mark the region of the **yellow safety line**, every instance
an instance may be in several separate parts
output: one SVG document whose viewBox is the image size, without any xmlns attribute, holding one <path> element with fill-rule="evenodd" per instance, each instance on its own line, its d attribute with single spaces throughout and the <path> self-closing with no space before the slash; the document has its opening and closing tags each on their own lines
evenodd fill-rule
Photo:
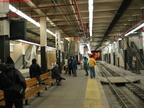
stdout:
<svg viewBox="0 0 144 108">
<path fill-rule="evenodd" d="M 96 79 L 92 79 L 88 78 L 86 92 L 86 94 L 84 102 L 84 107 L 82 108 L 103 108 L 101 101 L 101 99 L 100 94 L 101 96 L 100 91 L 98 85 L 98 81 L 97 83 Z"/>
</svg>

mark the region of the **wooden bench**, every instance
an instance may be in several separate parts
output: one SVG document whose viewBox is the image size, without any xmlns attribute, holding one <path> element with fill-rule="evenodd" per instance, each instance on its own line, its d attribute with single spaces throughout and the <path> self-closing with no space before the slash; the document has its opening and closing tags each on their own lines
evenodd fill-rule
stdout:
<svg viewBox="0 0 144 108">
<path fill-rule="evenodd" d="M 51 84 L 51 87 L 56 81 L 56 79 L 52 79 L 51 75 L 52 77 L 52 73 L 51 72 L 47 72 L 41 75 L 40 76 L 42 80 L 42 84 L 43 83 Z"/>
<path fill-rule="evenodd" d="M 0 106 L 4 106 L 4 94 L 2 90 L 0 90 Z"/>
<path fill-rule="evenodd" d="M 36 78 L 33 78 L 26 80 L 27 87 L 26 88 L 24 102 L 25 100 L 25 104 L 28 104 L 28 99 L 35 95 L 35 94 L 39 94 L 37 95 L 40 96 L 40 91 L 45 90 L 43 89 L 47 88 L 47 85 L 38 85 L 37 79 Z"/>
<path fill-rule="evenodd" d="M 23 100 L 24 100 L 26 105 L 28 104 L 28 99 L 35 95 L 35 94 L 39 94 L 37 95 L 40 96 L 40 91 L 44 90 L 42 89 L 47 89 L 47 86 L 49 85 L 38 85 L 38 82 L 36 78 L 29 78 L 31 79 L 27 79 L 26 82 L 27 88 L 26 86 L 25 97 Z M 48 73 L 45 73 L 41 75 L 42 83 L 45 83 L 53 85 L 54 82 L 56 82 L 56 79 L 52 79 L 51 77 L 52 73 L 50 72 L 46 72 Z M 0 105 L 3 106 L 5 105 L 3 92 L 4 91 L 0 90 Z"/>
<path fill-rule="evenodd" d="M 4 95 L 2 90 L 0 90 L 0 100 L 3 100 L 4 99 Z"/>
<path fill-rule="evenodd" d="M 41 91 L 47 87 L 47 85 L 40 85 L 36 84 L 38 83 L 36 78 L 30 78 L 32 79 L 27 79 L 26 82 L 27 85 L 25 93 L 25 98 L 23 99 L 25 102 L 25 104 L 28 104 L 28 99 L 35 95 L 35 94 L 39 94 L 37 95 L 40 96 L 40 91 Z M 0 104 L 0 106 L 4 106 L 5 105 L 4 98 L 3 94 L 1 93 L 2 94 Z"/>
</svg>

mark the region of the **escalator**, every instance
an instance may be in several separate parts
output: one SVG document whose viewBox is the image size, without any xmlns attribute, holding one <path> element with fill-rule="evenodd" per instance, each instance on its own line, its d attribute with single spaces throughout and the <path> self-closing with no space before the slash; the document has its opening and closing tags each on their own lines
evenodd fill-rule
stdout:
<svg viewBox="0 0 144 108">
<path fill-rule="evenodd" d="M 138 62 L 141 70 L 142 69 L 144 68 L 144 56 L 142 55 L 137 47 L 134 42 L 131 42 L 131 47 L 135 53 L 136 56 L 137 54 Z"/>
<path fill-rule="evenodd" d="M 129 68 L 129 70 L 134 71 L 135 71 L 135 69 L 133 65 L 133 58 L 134 54 L 132 50 L 131 49 L 131 48 L 127 42 L 127 55 L 126 56 L 127 60 L 127 64 Z"/>
<path fill-rule="evenodd" d="M 137 68 L 140 70 L 140 69 L 144 69 L 144 59 L 143 55 L 142 55 L 137 47 L 134 42 L 133 43 L 132 41 L 130 46 L 127 42 L 127 56 L 126 54 L 127 58 L 127 63 L 130 70 L 134 72 L 135 70 L 136 72 L 136 68 Z M 138 67 L 137 67 L 136 66 L 136 61 L 138 63 Z"/>
<path fill-rule="evenodd" d="M 32 58 L 36 58 L 35 57 L 35 55 L 37 55 L 32 53 L 36 51 L 32 51 L 36 49 L 32 47 L 34 46 L 30 45 L 27 50 L 26 49 L 25 55 L 21 54 L 15 63 L 15 67 L 18 69 L 28 68 L 31 63 Z M 24 67 L 24 65 L 25 65 L 25 66 Z"/>
</svg>

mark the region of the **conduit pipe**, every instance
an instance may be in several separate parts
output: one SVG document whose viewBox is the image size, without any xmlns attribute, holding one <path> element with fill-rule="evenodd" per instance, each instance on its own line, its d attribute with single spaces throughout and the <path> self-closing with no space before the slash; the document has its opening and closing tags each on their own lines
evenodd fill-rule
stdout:
<svg viewBox="0 0 144 108">
<path fill-rule="evenodd" d="M 68 21 L 67 18 L 63 15 L 64 19 L 66 20 L 69 25 L 72 25 L 69 23 L 69 19 Z M 57 7 L 61 14 L 64 14 L 63 13 L 59 7 Z M 55 5 L 56 5 L 55 1 L 53 0 L 52 0 Z"/>
<path fill-rule="evenodd" d="M 33 8 L 24 8 L 19 10 L 30 10 L 39 9 L 43 9 L 53 7 L 58 7 L 67 6 L 71 6 L 75 4 L 69 4 L 67 5 L 60 5 L 50 6 L 46 6 Z"/>
<path fill-rule="evenodd" d="M 144 22 L 144 17 L 143 19 L 133 26 L 125 32 L 124 31 L 123 35 L 135 28 L 143 22 Z"/>
<path fill-rule="evenodd" d="M 71 14 L 59 14 L 51 15 L 39 16 L 32 17 L 32 18 L 36 18 L 45 17 L 50 17 L 57 16 L 61 16 L 66 15 L 64 16 L 74 15 L 78 13 L 73 13 Z"/>
<path fill-rule="evenodd" d="M 124 12 L 127 8 L 131 2 L 133 0 L 123 0 L 123 1 L 120 7 L 117 12 L 117 13 L 109 26 L 104 35 L 101 41 L 97 47 L 94 49 L 97 50 L 98 49 L 106 38 L 106 36 L 107 38 L 109 34 L 112 29 L 120 18 L 123 14 Z"/>
<path fill-rule="evenodd" d="M 78 12 L 78 15 L 80 22 L 81 27 L 84 33 L 84 36 L 86 36 L 86 34 L 84 28 L 83 22 L 81 17 L 80 12 L 77 1 L 75 0 L 73 0 L 75 4 L 77 12 Z"/>
</svg>

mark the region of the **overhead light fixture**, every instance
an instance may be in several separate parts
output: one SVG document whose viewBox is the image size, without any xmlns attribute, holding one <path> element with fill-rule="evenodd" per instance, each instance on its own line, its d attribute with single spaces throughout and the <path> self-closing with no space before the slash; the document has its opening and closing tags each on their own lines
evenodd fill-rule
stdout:
<svg viewBox="0 0 144 108">
<path fill-rule="evenodd" d="M 64 43 L 62 40 L 61 43 Z"/>
<path fill-rule="evenodd" d="M 24 40 L 18 39 L 20 40 L 15 40 L 23 43 L 25 43 L 30 44 L 38 46 L 40 46 L 40 44 L 32 42 L 31 42 Z"/>
<path fill-rule="evenodd" d="M 127 36 L 133 33 L 137 30 L 138 30 L 143 27 L 144 27 L 144 23 L 143 23 L 137 27 L 126 34 L 124 35 Z"/>
<path fill-rule="evenodd" d="M 92 36 L 92 32 L 93 22 L 93 0 L 89 0 L 89 28 L 90 36 Z"/>
<path fill-rule="evenodd" d="M 47 50 L 56 50 L 56 48 L 48 46 L 47 45 Z"/>
<path fill-rule="evenodd" d="M 10 43 L 11 46 L 15 44 L 14 43 Z"/>
<path fill-rule="evenodd" d="M 40 46 L 40 44 L 28 41 L 19 39 L 20 40 L 15 40 L 17 41 L 28 44 L 37 45 L 35 46 Z M 47 45 L 47 49 L 49 50 L 52 49 L 50 50 L 55 50 L 56 48 L 48 46 Z"/>
<path fill-rule="evenodd" d="M 117 39 L 120 40 L 122 40 L 122 38 Z"/>
<path fill-rule="evenodd" d="M 25 14 L 21 11 L 17 9 L 13 6 L 9 4 L 9 9 L 13 12 L 24 18 L 32 23 L 38 27 L 40 27 L 40 23 L 37 22 Z M 47 32 L 52 35 L 56 37 L 56 34 L 55 34 L 49 30 L 47 28 L 46 30 Z"/>
</svg>

